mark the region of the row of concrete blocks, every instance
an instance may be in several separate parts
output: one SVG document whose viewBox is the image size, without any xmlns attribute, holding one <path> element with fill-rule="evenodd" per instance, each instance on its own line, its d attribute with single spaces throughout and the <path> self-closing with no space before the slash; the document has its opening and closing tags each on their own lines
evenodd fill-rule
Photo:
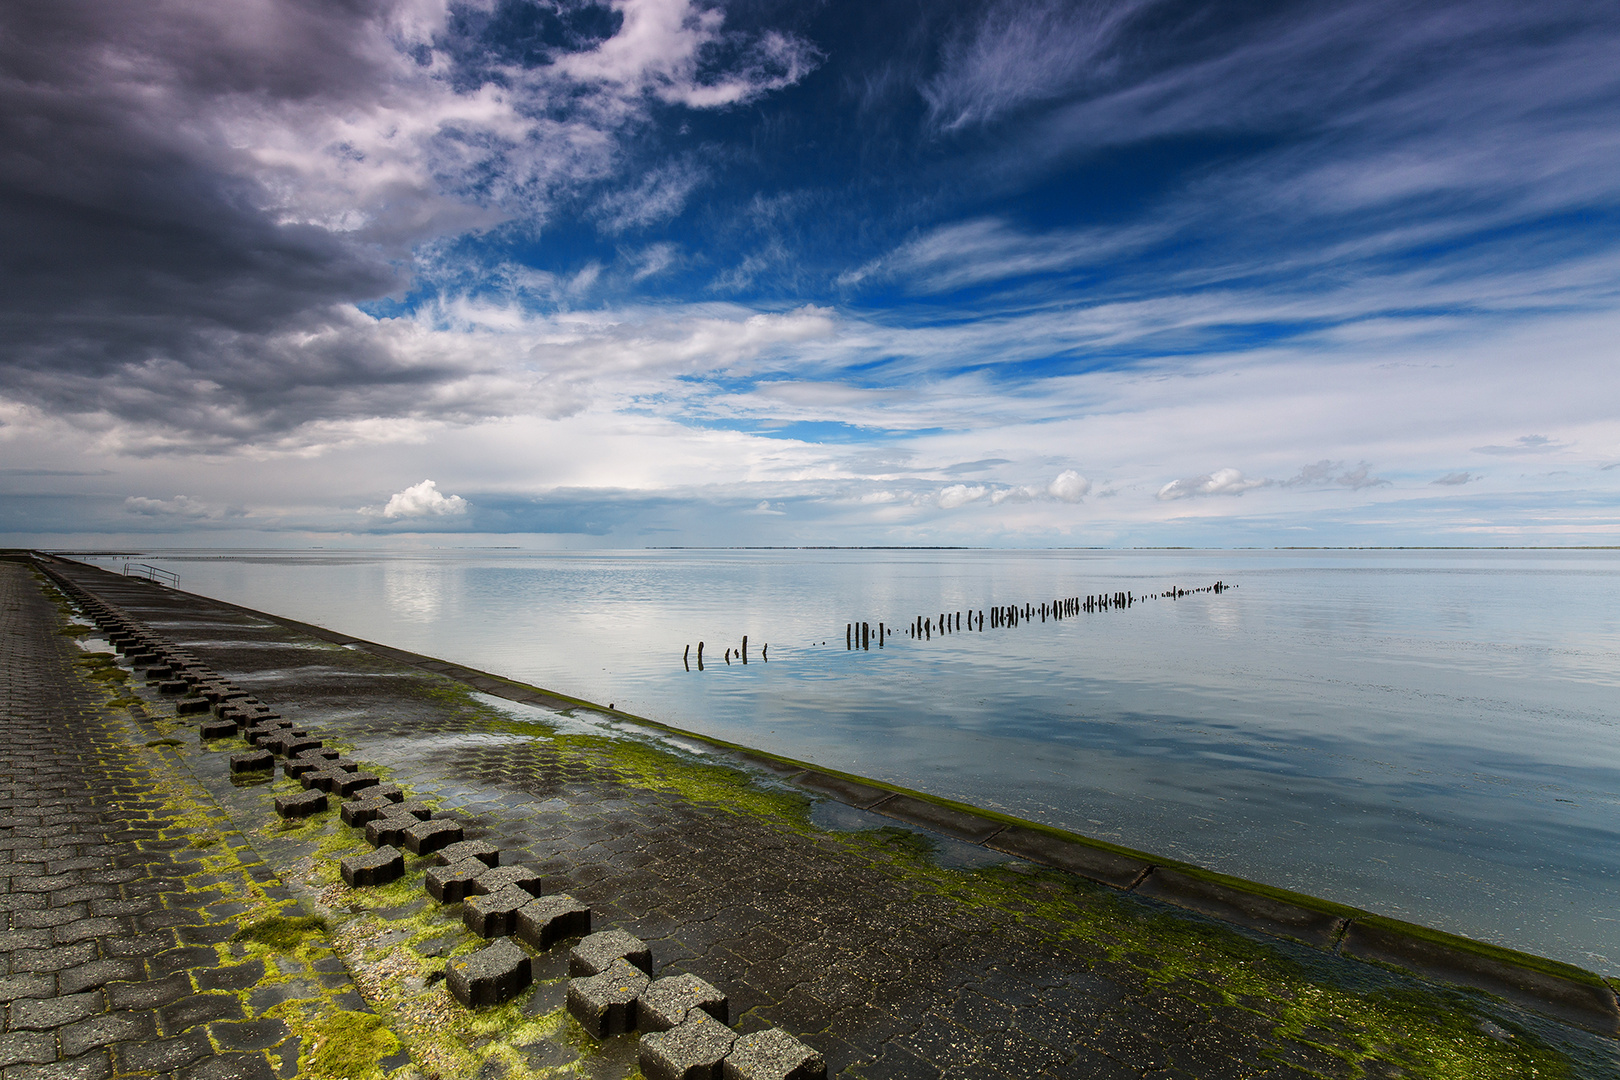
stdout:
<svg viewBox="0 0 1620 1080">
<path fill-rule="evenodd" d="M 133 670 L 144 672 L 145 682 L 162 694 L 181 698 L 174 704 L 177 717 L 210 712 L 211 704 L 206 688 L 226 685 L 219 677 L 188 652 L 175 647 L 148 631 L 141 622 L 118 608 L 99 599 L 48 567 L 43 567 L 62 591 L 70 597 L 104 634 Z M 252 701 L 245 692 L 230 688 L 236 697 Z M 269 708 L 255 703 L 265 713 Z"/>
<path fill-rule="evenodd" d="M 532 981 L 532 958 L 513 938 L 543 953 L 566 939 L 581 938 L 570 952 L 567 1009 L 582 1027 L 597 1040 L 638 1030 L 640 1068 L 648 1080 L 819 1080 L 826 1075 L 825 1058 L 783 1031 L 773 1029 L 739 1037 L 728 1026 L 727 996 L 697 976 L 684 974 L 653 980 L 651 949 L 623 929 L 591 933 L 591 909 L 567 894 L 546 895 L 540 874 L 520 866 L 501 866 L 499 850 L 483 841 L 459 840 L 435 851 L 436 864 L 425 874 L 425 889 L 438 902 L 463 904 L 463 921 L 472 932 L 494 943 L 447 964 L 446 981 L 451 994 L 469 1008 L 500 1004 L 522 992 Z M 399 843 L 422 855 L 420 839 L 435 822 L 428 807 L 407 801 L 393 788 L 343 803 L 343 822 L 364 830 L 375 851 L 341 860 L 341 875 L 352 888 L 393 882 L 405 872 Z"/>
<path fill-rule="evenodd" d="M 215 713 L 198 726 L 203 741 L 240 734 L 258 749 L 229 758 L 233 774 L 273 771 L 278 755 L 288 776 L 298 778 L 304 791 L 275 798 L 275 812 L 284 818 L 302 818 L 327 810 L 332 793 L 347 800 L 340 811 L 345 825 L 364 829 L 373 852 L 340 860 L 344 883 L 356 888 L 386 884 L 404 875 L 404 849 L 436 860 L 425 879 L 426 890 L 440 903 L 463 902 L 463 919 L 471 931 L 494 943 L 447 964 L 446 981 L 452 995 L 470 1008 L 507 1002 L 532 983 L 532 961 L 513 936 L 542 952 L 569 938 L 580 938 L 570 952 L 567 1006 L 571 1015 L 596 1039 L 640 1031 L 639 1063 L 646 1080 L 824 1080 L 825 1058 L 784 1031 L 771 1028 L 739 1037 L 728 1025 L 729 1003 L 725 994 L 691 973 L 653 979 L 651 949 L 623 929 L 591 933 L 591 909 L 565 894 L 544 895 L 539 875 L 522 867 L 499 867 L 499 850 L 485 842 L 465 840 L 460 824 L 432 817 L 432 810 L 371 774 L 180 651 L 151 635 L 137 621 L 53 573 L 135 669 L 145 668 L 148 682 L 167 694 L 196 693 L 176 703 L 176 714 Z"/>
</svg>

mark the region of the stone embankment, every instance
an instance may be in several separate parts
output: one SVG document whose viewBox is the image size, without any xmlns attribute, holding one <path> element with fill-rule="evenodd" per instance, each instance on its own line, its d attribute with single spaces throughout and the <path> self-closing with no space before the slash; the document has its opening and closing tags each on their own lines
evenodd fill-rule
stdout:
<svg viewBox="0 0 1620 1080">
<path fill-rule="evenodd" d="M 1614 989 L 1580 970 L 1494 950 L 863 781 L 679 737 L 553 695 L 61 560 L 41 560 L 89 648 L 75 660 L 44 596 L 18 563 L 4 564 L 9 821 L 7 914 L 5 1076 L 179 1072 L 200 1076 L 1082 1077 L 1600 1076 L 1617 1074 Z M 1421 981 L 1385 965 L 1416 969 L 1453 986 Z"/>
</svg>

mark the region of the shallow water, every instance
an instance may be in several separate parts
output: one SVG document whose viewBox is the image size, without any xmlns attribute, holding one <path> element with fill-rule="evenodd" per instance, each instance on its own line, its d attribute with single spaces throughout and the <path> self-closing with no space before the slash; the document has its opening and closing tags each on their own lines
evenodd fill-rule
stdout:
<svg viewBox="0 0 1620 1080">
<path fill-rule="evenodd" d="M 181 587 L 523 680 L 704 733 L 1066 827 L 1078 832 L 1594 968 L 1620 974 L 1620 744 L 1615 703 L 1620 674 L 1620 552 L 805 551 L 508 552 L 150 552 L 143 558 L 180 574 Z M 1045 622 L 911 640 L 902 631 L 912 618 L 1076 595 L 1205 586 L 1219 579 L 1237 588 Z M 861 620 L 903 627 L 881 650 L 845 651 L 845 624 Z M 683 647 L 705 641 L 705 671 L 683 669 Z M 748 634 L 750 664 L 721 659 Z"/>
</svg>

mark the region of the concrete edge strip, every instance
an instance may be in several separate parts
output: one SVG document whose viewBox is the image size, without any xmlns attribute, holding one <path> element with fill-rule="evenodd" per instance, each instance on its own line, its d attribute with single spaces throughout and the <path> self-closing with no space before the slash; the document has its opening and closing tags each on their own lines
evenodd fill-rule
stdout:
<svg viewBox="0 0 1620 1080">
<path fill-rule="evenodd" d="M 1612 981 L 1572 965 L 1381 916 L 1363 910 L 1139 852 L 867 778 L 827 770 L 477 670 L 199 594 L 184 593 L 337 644 L 357 648 L 455 680 L 489 695 L 543 707 L 588 709 L 711 745 L 777 774 L 807 791 L 981 846 L 1262 933 L 1299 942 L 1355 960 L 1399 968 L 1430 981 L 1479 990 L 1600 1035 L 1620 1039 L 1620 994 Z M 36 553 L 35 562 L 60 558 Z M 109 571 L 63 558 L 87 569 Z"/>
</svg>

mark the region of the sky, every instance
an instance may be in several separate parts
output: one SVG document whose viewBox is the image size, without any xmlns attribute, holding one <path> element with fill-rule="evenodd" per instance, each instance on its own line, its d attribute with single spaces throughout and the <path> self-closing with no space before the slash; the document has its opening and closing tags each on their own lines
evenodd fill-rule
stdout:
<svg viewBox="0 0 1620 1080">
<path fill-rule="evenodd" d="M 0 7 L 0 543 L 16 546 L 515 546 L 565 548 L 762 544 L 1058 546 L 1575 545 L 1620 543 L 1620 6 L 1595 0 L 986 2 L 705 0 L 20 0 Z"/>
</svg>

